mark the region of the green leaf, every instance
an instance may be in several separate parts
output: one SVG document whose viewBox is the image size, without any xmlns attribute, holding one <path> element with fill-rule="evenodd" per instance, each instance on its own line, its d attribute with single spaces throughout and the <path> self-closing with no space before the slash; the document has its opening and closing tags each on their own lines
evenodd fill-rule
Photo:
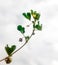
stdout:
<svg viewBox="0 0 58 65">
<path fill-rule="evenodd" d="M 37 29 L 38 30 L 42 30 L 42 23 L 40 26 L 39 21 L 37 25 L 35 25 L 36 30 Z"/>
<path fill-rule="evenodd" d="M 8 45 L 5 47 L 5 49 L 8 55 L 12 54 L 11 53 L 11 51 Z"/>
<path fill-rule="evenodd" d="M 11 52 L 13 52 L 16 48 L 15 44 L 14 46 L 13 44 L 11 47 Z"/>
<path fill-rule="evenodd" d="M 38 12 L 36 15 L 36 19 L 39 20 L 40 16 L 40 14 Z"/>
<path fill-rule="evenodd" d="M 18 25 L 17 27 L 17 31 L 18 29 L 23 35 L 25 32 L 25 28 L 20 25 Z"/>
<path fill-rule="evenodd" d="M 33 10 L 31 10 L 31 14 L 33 14 Z"/>
<path fill-rule="evenodd" d="M 31 13 L 27 12 L 28 13 L 23 13 L 23 16 L 29 20 L 31 20 Z"/>
<path fill-rule="evenodd" d="M 28 11 L 27 16 L 27 17 L 30 21 L 31 19 L 31 15 Z"/>
<path fill-rule="evenodd" d="M 28 36 L 25 37 L 26 41 L 28 41 L 30 37 Z"/>
<path fill-rule="evenodd" d="M 32 16 L 35 20 L 39 20 L 40 16 L 40 14 L 35 11 L 31 10 L 31 14 Z"/>
<path fill-rule="evenodd" d="M 27 17 L 26 13 L 23 13 L 23 15 L 26 19 Z"/>
<path fill-rule="evenodd" d="M 10 47 L 7 45 L 5 48 L 6 51 L 9 56 L 10 56 L 12 52 L 17 48 L 15 47 L 17 46 L 13 45 Z"/>
</svg>

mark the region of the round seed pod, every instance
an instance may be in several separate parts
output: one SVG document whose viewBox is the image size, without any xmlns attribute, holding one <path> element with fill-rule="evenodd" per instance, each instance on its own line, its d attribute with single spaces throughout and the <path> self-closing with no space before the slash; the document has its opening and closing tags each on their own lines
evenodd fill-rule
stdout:
<svg viewBox="0 0 58 65">
<path fill-rule="evenodd" d="M 27 25 L 28 28 L 30 25 Z"/>
<path fill-rule="evenodd" d="M 22 42 L 24 40 L 21 38 L 19 38 L 19 41 Z"/>
<path fill-rule="evenodd" d="M 10 57 L 6 57 L 5 60 L 6 64 L 7 64 L 11 63 L 12 59 Z"/>
</svg>

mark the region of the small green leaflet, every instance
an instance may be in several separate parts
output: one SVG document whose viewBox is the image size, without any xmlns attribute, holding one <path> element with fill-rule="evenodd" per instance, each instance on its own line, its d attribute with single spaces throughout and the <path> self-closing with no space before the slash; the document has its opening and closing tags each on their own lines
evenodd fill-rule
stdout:
<svg viewBox="0 0 58 65">
<path fill-rule="evenodd" d="M 28 35 L 27 37 L 26 35 L 25 40 L 28 41 L 30 37 Z"/>
<path fill-rule="evenodd" d="M 23 16 L 29 20 L 31 20 L 31 13 L 29 12 L 25 13 L 23 13 Z"/>
<path fill-rule="evenodd" d="M 42 30 L 42 24 L 40 25 L 38 21 L 38 24 L 35 25 L 35 28 L 38 30 Z"/>
<path fill-rule="evenodd" d="M 17 31 L 18 29 L 23 35 L 25 32 L 25 28 L 21 26 L 23 25 L 18 25 L 17 27 Z"/>
<path fill-rule="evenodd" d="M 36 20 L 39 20 L 40 16 L 40 14 L 35 11 L 31 10 L 32 17 Z"/>
<path fill-rule="evenodd" d="M 34 13 L 32 9 L 31 12 L 32 15 Z"/>
<path fill-rule="evenodd" d="M 36 15 L 36 19 L 39 20 L 40 16 L 40 14 L 38 12 Z"/>
<path fill-rule="evenodd" d="M 5 48 L 6 51 L 9 56 L 10 56 L 12 52 L 17 48 L 15 47 L 17 46 L 13 45 L 10 47 L 7 45 Z"/>
</svg>

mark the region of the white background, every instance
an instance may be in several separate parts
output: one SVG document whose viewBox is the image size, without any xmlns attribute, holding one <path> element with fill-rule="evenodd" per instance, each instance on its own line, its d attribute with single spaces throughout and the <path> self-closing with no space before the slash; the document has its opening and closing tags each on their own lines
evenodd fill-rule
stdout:
<svg viewBox="0 0 58 65">
<path fill-rule="evenodd" d="M 22 15 L 23 12 L 30 11 L 32 9 L 37 11 L 40 12 L 41 16 L 40 21 L 43 25 L 43 27 L 42 31 L 36 31 L 36 32 L 35 36 L 33 36 L 25 47 L 18 52 L 13 56 L 13 60 L 11 64 L 9 65 L 58 65 L 58 0 L 0 0 L 0 59 L 5 58 L 3 57 L 7 56 L 6 52 L 5 52 L 4 48 L 6 45 L 7 44 L 11 45 L 13 44 L 17 45 L 17 49 L 22 43 L 19 43 L 18 38 L 19 40 L 20 34 L 17 30 L 17 25 L 19 24 L 23 24 L 23 25 L 27 23 L 28 24 L 27 22 L 29 21 L 25 19 Z M 4 62 L 0 62 L 0 65 L 5 65 L 7 64 L 3 61 Z M 29 30 L 26 31 L 29 32 Z"/>
</svg>

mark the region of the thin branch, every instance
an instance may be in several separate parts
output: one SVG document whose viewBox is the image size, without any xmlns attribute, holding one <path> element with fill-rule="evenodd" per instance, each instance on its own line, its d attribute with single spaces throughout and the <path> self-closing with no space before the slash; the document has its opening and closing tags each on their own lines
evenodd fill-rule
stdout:
<svg viewBox="0 0 58 65">
<path fill-rule="evenodd" d="M 35 28 L 33 28 L 33 30 L 30 36 L 28 41 L 24 41 L 26 42 L 19 48 L 10 55 L 13 55 L 25 46 L 28 42 L 32 36 L 35 30 Z M 5 60 L 6 57 L 2 59 L 0 61 L 1 63 L 4 59 Z M 25 37 L 24 34 L 23 36 Z M 7 55 L 7 57 L 8 57 L 8 56 Z"/>
<path fill-rule="evenodd" d="M 0 61 L 1 63 L 4 59 L 5 60 L 6 57 L 2 59 Z"/>
<path fill-rule="evenodd" d="M 24 47 L 28 42 L 32 36 L 35 30 L 36 29 L 33 29 L 32 34 L 31 33 L 30 37 L 28 41 L 24 41 L 26 42 L 19 48 L 10 55 L 13 55 L 14 54 Z"/>
</svg>

